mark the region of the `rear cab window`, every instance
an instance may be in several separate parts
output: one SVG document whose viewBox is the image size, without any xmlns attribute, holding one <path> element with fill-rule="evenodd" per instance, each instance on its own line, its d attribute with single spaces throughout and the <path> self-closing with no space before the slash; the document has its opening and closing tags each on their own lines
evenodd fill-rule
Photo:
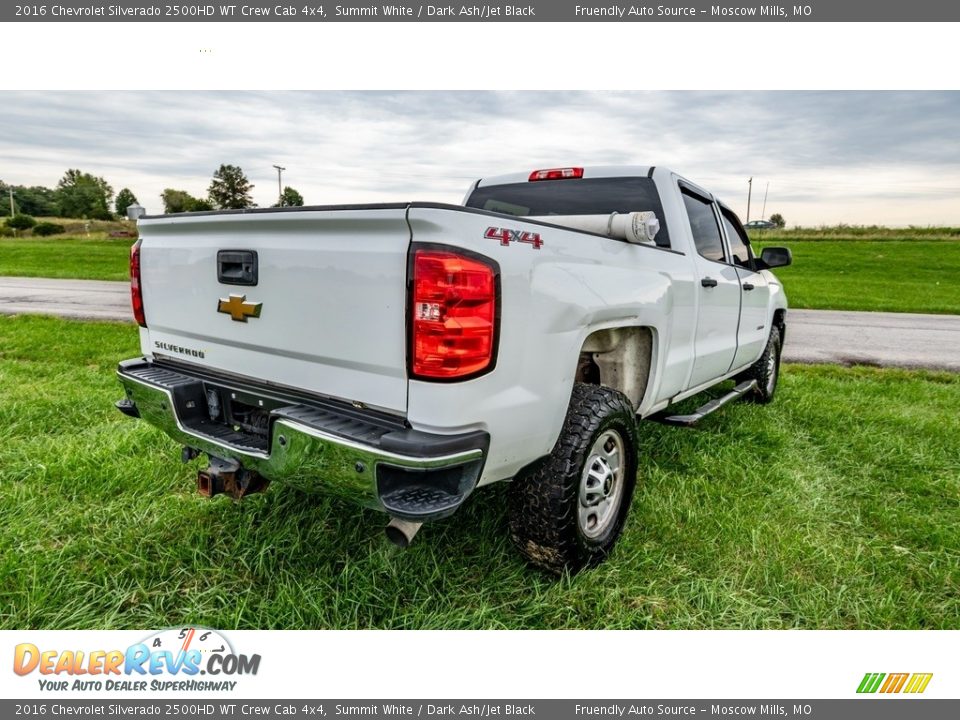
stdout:
<svg viewBox="0 0 960 720">
<path fill-rule="evenodd" d="M 659 194 L 653 180 L 647 177 L 609 177 L 553 180 L 515 183 L 477 187 L 466 200 L 466 207 L 522 217 L 528 216 L 573 215 L 608 215 L 615 212 L 620 214 L 643 211 L 653 211 L 661 223 L 655 242 L 657 246 L 670 248 L 670 240 Z"/>
</svg>

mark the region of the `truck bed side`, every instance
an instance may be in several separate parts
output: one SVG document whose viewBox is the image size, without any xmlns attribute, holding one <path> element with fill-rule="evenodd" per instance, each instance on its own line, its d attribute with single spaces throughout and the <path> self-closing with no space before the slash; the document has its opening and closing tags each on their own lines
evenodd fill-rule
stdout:
<svg viewBox="0 0 960 720">
<path fill-rule="evenodd" d="M 477 429 L 491 432 L 491 448 L 481 484 L 511 477 L 533 457 L 549 454 L 559 433 L 577 369 L 579 354 L 588 335 L 608 327 L 647 327 L 653 334 L 653 382 L 640 402 L 639 411 L 681 390 L 689 370 L 695 297 L 693 268 L 687 255 L 647 245 L 638 245 L 515 217 L 436 204 L 413 203 L 408 211 L 413 243 L 451 244 L 494 259 L 500 267 L 502 302 L 499 353 L 495 370 L 481 377 L 451 385 L 410 380 L 408 420 L 417 429 L 442 432 Z M 517 241 L 504 242 L 486 237 L 490 228 L 540 234 L 541 246 Z"/>
</svg>

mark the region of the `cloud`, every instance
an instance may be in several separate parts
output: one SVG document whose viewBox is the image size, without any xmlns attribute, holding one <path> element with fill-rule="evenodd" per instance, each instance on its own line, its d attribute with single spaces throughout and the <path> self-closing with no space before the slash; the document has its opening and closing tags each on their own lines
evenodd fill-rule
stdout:
<svg viewBox="0 0 960 720">
<path fill-rule="evenodd" d="M 472 179 L 507 172 L 560 165 L 663 164 L 714 191 L 745 215 L 747 178 L 754 177 L 754 218 L 768 182 L 767 214 L 781 211 L 791 223 L 960 224 L 960 92 L 181 92 L 0 92 L 0 178 L 9 183 L 54 185 L 68 166 L 105 176 L 115 188 L 130 187 L 149 211 L 160 210 L 159 192 L 169 186 L 204 195 L 213 170 L 222 163 L 240 164 L 255 185 L 254 196 L 259 205 L 271 205 L 276 195 L 275 163 L 287 168 L 282 179 L 314 204 L 422 199 L 458 202 Z"/>
</svg>

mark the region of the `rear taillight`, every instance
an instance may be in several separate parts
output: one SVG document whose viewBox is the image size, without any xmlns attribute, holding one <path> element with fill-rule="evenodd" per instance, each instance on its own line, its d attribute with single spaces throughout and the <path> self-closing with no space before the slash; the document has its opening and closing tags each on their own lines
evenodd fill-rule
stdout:
<svg viewBox="0 0 960 720">
<path fill-rule="evenodd" d="M 146 324 L 142 294 L 140 260 L 141 239 L 138 239 L 131 248 L 130 257 L 130 274 L 131 296 L 133 314 L 136 321 L 141 327 L 146 327 Z"/>
<path fill-rule="evenodd" d="M 560 168 L 536 170 L 531 173 L 528 180 L 531 181 L 570 179 L 579 179 L 583 177 L 584 171 L 582 167 L 569 167 L 567 168 Z"/>
<path fill-rule="evenodd" d="M 415 377 L 429 379 L 461 379 L 479 374 L 491 368 L 495 359 L 498 310 L 497 269 L 492 262 L 461 254 L 451 250 L 419 249 L 414 251 L 411 290 L 411 374 Z"/>
</svg>

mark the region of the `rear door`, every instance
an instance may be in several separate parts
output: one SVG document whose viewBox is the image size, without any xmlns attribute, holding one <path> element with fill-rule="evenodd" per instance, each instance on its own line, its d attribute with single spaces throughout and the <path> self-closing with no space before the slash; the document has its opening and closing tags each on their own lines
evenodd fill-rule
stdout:
<svg viewBox="0 0 960 720">
<path fill-rule="evenodd" d="M 140 222 L 142 283 L 148 332 L 143 348 L 146 353 L 208 368 L 394 411 L 406 411 L 407 397 L 405 318 L 407 254 L 410 234 L 404 205 L 366 208 L 203 215 L 146 219 Z M 257 277 L 243 276 L 254 263 Z"/>
<path fill-rule="evenodd" d="M 737 350 L 737 338 L 740 308 L 741 284 L 736 268 L 729 263 L 720 228 L 719 215 L 713 200 L 682 181 L 680 188 L 696 252 L 694 260 L 699 280 L 698 292 L 699 296 L 697 326 L 695 337 L 695 360 L 687 388 L 695 387 L 725 375 L 729 371 Z"/>
<path fill-rule="evenodd" d="M 741 284 L 741 316 L 738 333 L 738 344 L 732 368 L 739 368 L 750 364 L 759 358 L 766 344 L 770 329 L 768 325 L 769 287 L 765 276 L 753 270 L 753 260 L 747 234 L 735 214 L 728 208 L 720 205 L 721 218 L 728 244 L 729 253 L 734 264 Z"/>
</svg>

